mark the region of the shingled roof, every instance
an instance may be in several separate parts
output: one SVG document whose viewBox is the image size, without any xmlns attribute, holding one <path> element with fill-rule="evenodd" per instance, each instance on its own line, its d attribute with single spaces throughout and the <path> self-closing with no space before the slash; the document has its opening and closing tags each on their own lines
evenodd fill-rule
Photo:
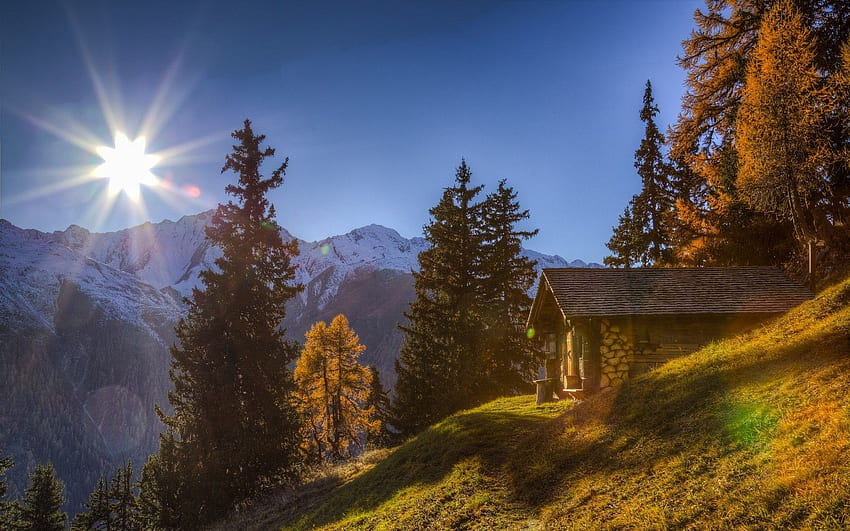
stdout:
<svg viewBox="0 0 850 531">
<path fill-rule="evenodd" d="M 709 268 L 659 268 L 615 269 L 555 268 L 543 270 L 534 306 L 538 306 L 543 290 L 549 290 L 565 317 L 594 317 L 628 315 L 769 313 L 783 312 L 811 298 L 812 294 L 810 290 L 785 276 L 780 270 L 772 267 L 713 267 Z"/>
</svg>

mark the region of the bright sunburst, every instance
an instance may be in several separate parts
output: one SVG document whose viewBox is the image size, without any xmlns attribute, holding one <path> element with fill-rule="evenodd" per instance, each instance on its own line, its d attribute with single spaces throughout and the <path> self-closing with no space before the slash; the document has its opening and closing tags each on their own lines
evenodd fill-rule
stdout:
<svg viewBox="0 0 850 531">
<path fill-rule="evenodd" d="M 94 170 L 94 175 L 98 177 L 109 178 L 108 190 L 112 196 L 124 191 L 131 200 L 138 201 L 140 197 L 140 185 L 152 186 L 158 183 L 157 177 L 149 170 L 161 160 L 159 156 L 145 153 L 146 142 L 145 137 L 141 136 L 132 141 L 124 133 L 118 132 L 115 137 L 115 148 L 101 146 L 96 148 L 97 153 L 106 161 Z"/>
</svg>

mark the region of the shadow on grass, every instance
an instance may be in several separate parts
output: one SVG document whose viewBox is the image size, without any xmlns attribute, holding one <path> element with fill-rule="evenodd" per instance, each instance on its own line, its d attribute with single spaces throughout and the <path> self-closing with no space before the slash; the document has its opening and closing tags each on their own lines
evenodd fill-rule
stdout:
<svg viewBox="0 0 850 531">
<path fill-rule="evenodd" d="M 452 417 L 430 428 L 398 449 L 370 470 L 338 488 L 307 520 L 300 522 L 305 527 L 320 526 L 335 522 L 350 514 L 373 511 L 408 487 L 436 484 L 450 474 L 455 466 L 462 461 L 471 458 L 480 459 L 486 470 L 501 470 L 514 454 L 517 443 L 525 441 L 528 433 L 537 431 L 551 419 L 551 415 L 538 415 L 472 410 Z M 531 403 L 533 397 L 527 397 Z"/>
<path fill-rule="evenodd" d="M 810 307 L 809 314 L 793 315 L 750 337 L 717 345 L 630 382 L 616 391 L 608 389 L 558 415 L 528 413 L 535 408 L 511 411 L 495 406 L 464 412 L 439 423 L 402 446 L 370 470 L 345 483 L 331 481 L 315 485 L 318 495 L 310 514 L 292 515 L 289 524 L 307 528 L 339 522 L 348 515 L 374 512 L 410 487 L 437 485 L 469 458 L 480 460 L 482 473 L 505 489 L 505 506 L 533 516 L 557 500 L 561 512 L 581 507 L 595 496 L 592 482 L 581 491 L 571 492 L 575 485 L 589 477 L 600 477 L 598 484 L 609 490 L 622 487 L 636 493 L 645 479 L 653 485 L 675 485 L 710 471 L 721 460 L 733 455 L 733 466 L 754 467 L 751 457 L 769 447 L 777 424 L 784 414 L 782 393 L 801 396 L 794 384 L 813 377 L 830 385 L 850 374 L 850 319 L 844 297 Z M 699 519 L 698 512 L 712 509 L 695 508 L 673 526 Z M 787 494 L 777 489 L 771 503 L 782 505 Z M 805 511 L 786 523 L 801 524 Z M 422 505 L 438 502 L 423 499 L 414 501 Z"/>
</svg>

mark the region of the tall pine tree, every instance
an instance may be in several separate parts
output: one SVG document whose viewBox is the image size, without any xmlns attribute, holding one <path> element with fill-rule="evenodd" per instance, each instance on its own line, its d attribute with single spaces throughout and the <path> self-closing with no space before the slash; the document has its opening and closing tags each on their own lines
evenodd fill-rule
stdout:
<svg viewBox="0 0 850 531">
<path fill-rule="evenodd" d="M 478 378 L 468 379 L 480 366 L 478 353 L 482 331 L 479 294 L 483 251 L 482 204 L 475 199 L 484 186 L 470 186 L 471 171 L 463 160 L 456 172 L 454 186 L 445 189 L 438 204 L 430 209 L 431 221 L 424 228 L 425 237 L 431 247 L 419 254 L 420 271 L 414 273 L 416 299 L 405 314 L 409 324 L 401 327 L 404 338 L 399 360 L 395 363 L 398 377 L 392 411 L 393 425 L 404 434 L 413 434 L 452 413 L 470 404 Z"/>
<path fill-rule="evenodd" d="M 521 230 L 516 225 L 529 217 L 528 212 L 520 209 L 514 190 L 501 180 L 496 191 L 481 201 L 475 199 L 484 186 L 472 186 L 469 168 L 463 160 L 456 173 L 454 186 L 446 189 L 439 203 L 429 211 L 432 217 L 424 232 L 431 247 L 419 254 L 420 271 L 414 273 L 416 297 L 406 314 L 410 324 L 401 328 L 405 339 L 397 366 L 398 378 L 395 400 L 391 408 L 392 424 L 406 434 L 412 434 L 460 409 L 474 406 L 495 397 L 519 392 L 531 377 L 532 355 L 523 327 L 531 302 L 527 293 L 535 279 L 534 263 L 522 255 L 522 241 L 538 232 Z"/>
<path fill-rule="evenodd" d="M 267 483 L 294 478 L 299 467 L 300 419 L 290 400 L 294 386 L 288 365 L 297 353 L 297 346 L 285 339 L 280 324 L 285 314 L 285 305 L 302 287 L 294 283 L 295 269 L 290 260 L 298 253 L 296 240 L 284 243 L 266 194 L 282 184 L 288 158 L 267 179 L 261 175 L 261 164 L 276 152 L 272 147 L 261 148 L 265 135 L 255 135 L 248 120 L 232 135 L 238 142 L 226 159 L 221 172 L 234 171 L 239 183 L 226 186 L 226 192 L 238 200 L 219 206 L 206 231 L 208 241 L 222 250 L 222 257 L 215 261 L 216 270 L 206 270 L 199 275 L 204 289 L 194 289 L 186 318 L 180 321 L 176 330 L 179 345 L 172 348 L 173 361 L 170 373 L 175 387 L 168 397 L 175 411 L 171 416 L 163 415 L 173 447 L 158 457 L 161 470 L 177 469 L 176 484 L 168 487 L 179 491 L 180 508 L 164 508 L 179 513 L 180 527 L 193 527 L 217 518 Z"/>
<path fill-rule="evenodd" d="M 370 412 L 366 442 L 367 449 L 372 448 L 384 448 L 390 446 L 393 442 L 393 434 L 388 430 L 390 403 L 389 398 L 382 384 L 379 373 L 376 367 L 371 365 L 367 367 L 370 375 L 370 383 L 369 392 L 363 408 Z"/>
<path fill-rule="evenodd" d="M 14 460 L 7 456 L 0 458 L 0 529 L 11 529 L 18 516 L 18 503 L 6 500 L 8 485 L 6 477 L 6 472 L 14 466 Z"/>
<path fill-rule="evenodd" d="M 63 531 L 68 516 L 60 510 L 65 502 L 64 485 L 56 477 L 53 465 L 49 463 L 45 465 L 37 465 L 29 477 L 29 484 L 26 489 L 18 520 L 13 528 L 29 531 Z"/>
<path fill-rule="evenodd" d="M 645 124 L 644 137 L 635 153 L 635 167 L 641 179 L 642 190 L 632 198 L 627 209 L 621 217 L 612 237 L 607 244 L 613 255 L 605 258 L 605 265 L 629 267 L 637 263 L 643 266 L 654 265 L 662 265 L 672 262 L 668 244 L 671 232 L 668 227 L 672 214 L 673 201 L 671 180 L 672 170 L 663 153 L 665 139 L 655 123 L 655 118 L 659 112 L 653 96 L 651 82 L 647 81 L 643 98 L 643 106 L 640 112 L 640 118 Z"/>
<path fill-rule="evenodd" d="M 98 480 L 94 490 L 90 493 L 88 502 L 83 505 L 88 510 L 78 513 L 75 517 L 71 527 L 72 531 L 95 530 L 110 530 L 114 529 L 114 519 L 111 506 L 110 493 L 105 479 L 102 475 Z"/>
<path fill-rule="evenodd" d="M 517 225 L 530 217 L 528 211 L 520 209 L 516 193 L 503 179 L 498 183 L 497 190 L 487 196 L 483 206 L 483 239 L 482 288 L 479 292 L 483 305 L 483 316 L 485 328 L 482 349 L 484 367 L 480 374 L 483 380 L 478 386 L 482 400 L 518 393 L 526 389 L 531 378 L 535 361 L 531 342 L 526 338 L 524 326 L 532 302 L 528 292 L 536 279 L 535 262 L 522 255 L 522 242 L 537 234 L 537 230 L 520 230 Z"/>
</svg>

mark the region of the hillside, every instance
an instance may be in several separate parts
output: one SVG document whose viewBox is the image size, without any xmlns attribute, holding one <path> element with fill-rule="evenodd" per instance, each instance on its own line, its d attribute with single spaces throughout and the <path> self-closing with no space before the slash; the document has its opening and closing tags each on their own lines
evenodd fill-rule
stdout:
<svg viewBox="0 0 850 531">
<path fill-rule="evenodd" d="M 713 345 L 632 381 L 618 391 L 604 392 L 584 402 L 534 406 L 532 397 L 505 398 L 450 417 L 374 463 L 366 461 L 292 492 L 282 493 L 257 502 L 223 526 L 262 529 L 282 527 L 299 529 L 506 528 L 656 528 L 848 528 L 850 517 L 850 278 L 757 331 Z"/>
</svg>

